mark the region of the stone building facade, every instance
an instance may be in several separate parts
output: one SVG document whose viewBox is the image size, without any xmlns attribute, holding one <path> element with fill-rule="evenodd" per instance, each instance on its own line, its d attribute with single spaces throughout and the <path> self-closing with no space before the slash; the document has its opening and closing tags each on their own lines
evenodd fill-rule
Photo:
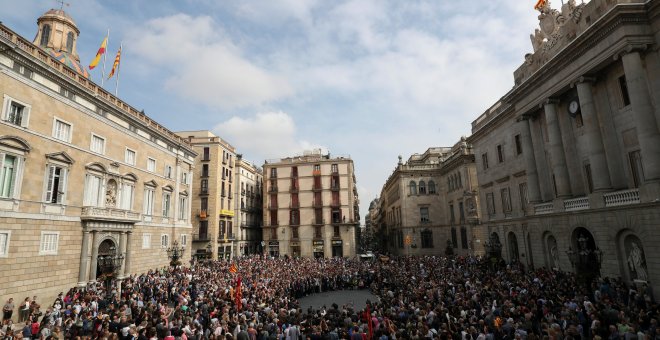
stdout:
<svg viewBox="0 0 660 340">
<path fill-rule="evenodd" d="M 377 239 L 384 251 L 397 255 L 443 255 L 450 247 L 450 252 L 461 255 L 482 253 L 483 247 L 477 246 L 483 239 L 478 227 L 479 217 L 476 172 L 472 148 L 463 139 L 452 147 L 442 147 L 430 148 L 422 154 L 413 154 L 405 164 L 399 158 L 399 163 L 384 185 L 377 205 L 370 209 L 371 219 L 376 227 Z"/>
<path fill-rule="evenodd" d="M 234 222 L 235 212 L 234 208 L 235 169 L 236 155 L 235 148 L 226 141 L 207 130 L 199 131 L 181 131 L 176 134 L 188 141 L 196 152 L 194 176 L 197 180 L 193 186 L 192 203 L 193 207 L 193 241 L 192 250 L 198 257 L 225 258 L 231 258 L 238 248 L 237 231 Z"/>
<path fill-rule="evenodd" d="M 0 269 L 0 298 L 20 300 L 27 296 L 37 295 L 40 301 L 52 301 L 59 292 L 105 277 L 114 269 L 114 283 L 128 275 L 169 265 L 166 249 L 176 242 L 189 248 L 191 231 L 190 214 L 190 196 L 194 151 L 186 142 L 147 116 L 90 81 L 79 65 L 76 50 L 78 31 L 74 21 L 63 11 L 51 10 L 38 20 L 39 33 L 33 43 L 0 24 L 0 94 L 3 100 L 0 119 Z M 120 259 L 115 269 L 102 260 L 109 258 Z M 189 259 L 190 252 L 185 250 L 183 262 Z"/>
<path fill-rule="evenodd" d="M 263 200 L 264 222 L 263 235 L 265 252 L 272 256 L 333 257 L 354 257 L 356 253 L 356 230 L 359 226 L 359 205 L 353 161 L 349 157 L 322 155 L 319 149 L 300 156 L 268 161 L 263 166 L 264 171 Z"/>
<path fill-rule="evenodd" d="M 263 172 L 261 168 L 244 159 L 241 154 L 237 154 L 235 178 L 237 181 L 235 188 L 235 217 L 234 224 L 236 227 L 236 234 L 238 241 L 237 255 L 259 254 L 263 253 L 262 239 L 263 211 L 262 189 L 263 187 Z"/>
<path fill-rule="evenodd" d="M 660 267 L 653 251 L 660 241 L 657 229 L 660 224 L 660 69 L 660 1 L 593 0 L 585 4 L 568 1 L 558 11 L 547 5 L 540 9 L 540 27 L 532 37 L 534 52 L 526 55 L 524 64 L 514 72 L 515 87 L 472 123 L 472 136 L 468 139 L 475 149 L 483 221 L 489 234 L 502 243 L 502 256 L 509 261 L 518 261 L 530 267 L 550 267 L 571 270 L 576 262 L 570 255 L 581 249 L 599 253 L 600 275 L 623 278 L 628 282 L 649 282 L 657 292 L 660 287 Z"/>
</svg>

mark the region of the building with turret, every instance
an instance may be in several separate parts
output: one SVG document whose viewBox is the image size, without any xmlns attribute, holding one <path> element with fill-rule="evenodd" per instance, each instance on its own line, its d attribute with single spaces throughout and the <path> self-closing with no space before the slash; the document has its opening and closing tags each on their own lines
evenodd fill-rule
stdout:
<svg viewBox="0 0 660 340">
<path fill-rule="evenodd" d="M 89 80 L 76 52 L 79 30 L 71 17 L 62 10 L 50 10 L 38 19 L 38 34 L 31 42 L 0 23 L 0 92 L 3 102 L 0 114 L 0 258 L 0 300 L 37 295 L 40 302 L 53 301 L 59 292 L 101 281 L 113 286 L 126 276 L 169 265 L 168 249 L 184 250 L 177 262 L 184 263 L 190 259 L 191 229 L 191 199 L 195 153 L 189 143 L 130 105 Z"/>
</svg>

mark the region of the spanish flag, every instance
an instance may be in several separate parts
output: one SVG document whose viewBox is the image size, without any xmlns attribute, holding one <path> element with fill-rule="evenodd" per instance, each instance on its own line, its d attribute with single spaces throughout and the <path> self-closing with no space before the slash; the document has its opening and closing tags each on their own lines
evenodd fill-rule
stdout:
<svg viewBox="0 0 660 340">
<path fill-rule="evenodd" d="M 538 0 L 535 6 L 534 7 L 535 10 L 539 10 L 546 5 L 547 1 L 548 0 Z"/>
<path fill-rule="evenodd" d="M 89 69 L 92 70 L 97 66 L 100 60 L 102 55 L 105 54 L 108 41 L 108 36 L 106 36 L 103 41 L 97 53 L 95 58 L 92 61 L 89 66 Z"/>
<path fill-rule="evenodd" d="M 234 263 L 230 266 L 229 271 L 229 272 L 233 273 L 237 273 L 238 270 L 236 264 Z"/>
<path fill-rule="evenodd" d="M 108 80 L 109 79 L 113 76 L 115 72 L 119 67 L 121 57 L 121 53 L 122 49 L 121 44 L 120 47 L 117 53 L 114 61 L 113 66 L 108 76 Z"/>
</svg>

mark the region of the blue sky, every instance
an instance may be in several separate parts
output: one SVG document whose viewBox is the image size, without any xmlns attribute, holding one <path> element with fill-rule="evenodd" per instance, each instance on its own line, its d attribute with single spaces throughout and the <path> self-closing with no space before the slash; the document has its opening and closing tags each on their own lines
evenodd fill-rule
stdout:
<svg viewBox="0 0 660 340">
<path fill-rule="evenodd" d="M 366 215 L 369 202 L 376 197 L 401 154 L 406 159 L 413 153 L 420 153 L 432 146 L 451 146 L 463 135 L 470 135 L 470 123 L 513 86 L 513 72 L 532 49 L 529 37 L 538 23 L 533 0 L 452 1 L 446 0 L 197 0 L 123 1 L 69 0 L 65 9 L 75 20 L 81 32 L 77 50 L 84 65 L 90 63 L 109 27 L 110 33 L 108 69 L 121 40 L 124 45 L 119 96 L 171 130 L 210 129 L 230 142 L 248 159 L 262 165 L 264 160 L 302 153 L 306 149 L 320 147 L 334 154 L 350 155 L 355 162 L 362 216 Z M 60 7 L 55 0 L 1 0 L 0 20 L 16 32 L 31 39 L 36 35 L 36 19 L 49 9 Z M 93 80 L 100 83 L 100 71 L 91 73 Z M 105 86 L 114 91 L 114 80 Z"/>
</svg>

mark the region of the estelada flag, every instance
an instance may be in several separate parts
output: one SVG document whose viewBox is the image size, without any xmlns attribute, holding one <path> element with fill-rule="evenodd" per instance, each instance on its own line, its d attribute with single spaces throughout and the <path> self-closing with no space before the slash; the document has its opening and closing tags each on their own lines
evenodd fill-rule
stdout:
<svg viewBox="0 0 660 340">
<path fill-rule="evenodd" d="M 229 271 L 229 272 L 233 273 L 237 273 L 237 267 L 235 263 L 234 263 L 230 266 Z"/>
<path fill-rule="evenodd" d="M 120 47 L 117 53 L 114 61 L 113 66 L 108 76 L 108 80 L 109 79 L 113 76 L 115 72 L 118 68 L 120 63 L 122 47 L 120 45 Z"/>
<path fill-rule="evenodd" d="M 241 282 L 241 278 L 239 275 L 237 282 L 235 293 L 235 301 L 237 310 L 240 311 L 242 307 L 242 295 Z"/>
<path fill-rule="evenodd" d="M 534 7 L 535 10 L 539 10 L 541 8 L 546 5 L 547 1 L 548 0 L 538 0 L 535 6 Z"/>
<path fill-rule="evenodd" d="M 102 43 L 95 57 L 92 61 L 89 66 L 89 69 L 92 70 L 97 66 L 101 58 L 101 57 L 106 51 L 107 44 L 108 40 L 108 36 L 106 36 L 102 42 Z"/>
</svg>

